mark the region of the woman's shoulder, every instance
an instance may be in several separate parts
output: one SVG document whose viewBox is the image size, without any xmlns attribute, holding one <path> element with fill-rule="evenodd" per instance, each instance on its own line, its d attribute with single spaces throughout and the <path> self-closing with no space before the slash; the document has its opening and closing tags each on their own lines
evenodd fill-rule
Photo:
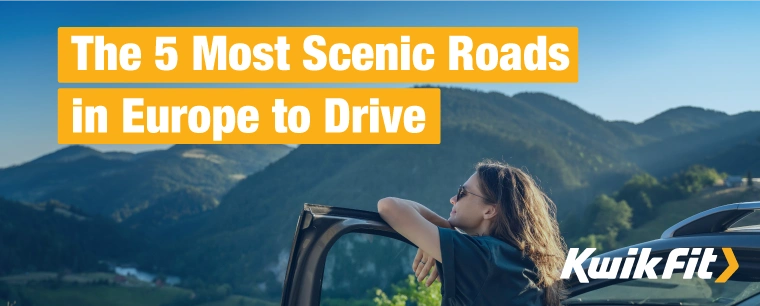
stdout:
<svg viewBox="0 0 760 306">
<path fill-rule="evenodd" d="M 500 239 L 493 236 L 477 236 L 476 239 L 480 240 L 483 244 L 488 246 L 489 249 L 493 249 L 503 251 L 510 253 L 521 253 L 517 247 L 511 243 Z"/>
<path fill-rule="evenodd" d="M 442 243 L 451 241 L 454 248 L 468 249 L 473 248 L 468 253 L 475 254 L 479 257 L 493 264 L 510 263 L 530 268 L 534 266 L 533 262 L 527 257 L 523 255 L 521 250 L 515 245 L 492 236 L 471 236 L 456 230 L 445 229 L 441 229 L 442 248 L 442 252 L 449 251 L 448 246 Z"/>
<path fill-rule="evenodd" d="M 512 244 L 492 236 L 471 236 L 456 230 L 446 229 L 441 229 L 440 235 L 444 236 L 453 235 L 454 240 L 467 241 L 479 246 L 480 248 L 489 250 L 495 252 L 513 255 L 522 253 L 516 246 Z"/>
<path fill-rule="evenodd" d="M 491 236 L 476 237 L 490 250 L 492 254 L 491 259 L 497 263 L 500 261 L 507 261 L 531 269 L 535 266 L 531 259 L 524 255 L 518 247 L 511 243 Z"/>
</svg>

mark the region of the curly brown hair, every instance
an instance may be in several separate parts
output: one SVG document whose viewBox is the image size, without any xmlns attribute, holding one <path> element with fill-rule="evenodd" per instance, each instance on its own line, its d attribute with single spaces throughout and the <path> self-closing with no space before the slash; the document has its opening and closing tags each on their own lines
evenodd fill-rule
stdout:
<svg viewBox="0 0 760 306">
<path fill-rule="evenodd" d="M 538 281 L 537 285 L 544 291 L 544 303 L 551 306 L 560 305 L 560 301 L 565 297 L 566 293 L 563 282 L 560 278 L 561 271 L 565 260 L 567 248 L 561 236 L 556 216 L 556 205 L 540 188 L 530 175 L 519 169 L 504 163 L 488 160 L 476 164 L 476 172 L 480 182 L 480 190 L 490 203 L 498 207 L 498 213 L 492 225 L 490 235 L 503 241 L 510 243 L 521 250 L 522 254 L 532 260 L 537 269 Z"/>
</svg>

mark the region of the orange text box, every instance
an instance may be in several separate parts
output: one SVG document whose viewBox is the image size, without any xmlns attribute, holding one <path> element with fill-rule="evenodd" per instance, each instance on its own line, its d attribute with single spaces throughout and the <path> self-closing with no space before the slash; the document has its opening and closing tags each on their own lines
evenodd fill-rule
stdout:
<svg viewBox="0 0 760 306">
<path fill-rule="evenodd" d="M 58 31 L 58 80 L 63 83 L 336 83 L 413 83 L 436 82 L 440 83 L 553 82 L 578 82 L 578 29 L 574 27 L 295 27 L 95 27 L 85 28 L 61 27 Z M 214 61 L 206 58 L 206 53 L 213 55 Z M 95 63 L 100 53 L 100 69 Z M 285 39 L 278 49 L 278 39 Z M 217 54 L 212 50 L 216 42 Z M 204 52 L 203 40 L 208 48 Z"/>
<path fill-rule="evenodd" d="M 251 88 L 217 89 L 192 89 L 122 88 L 84 89 L 66 88 L 58 91 L 58 143 L 63 144 L 440 144 L 440 88 L 373 89 L 255 89 Z"/>
</svg>

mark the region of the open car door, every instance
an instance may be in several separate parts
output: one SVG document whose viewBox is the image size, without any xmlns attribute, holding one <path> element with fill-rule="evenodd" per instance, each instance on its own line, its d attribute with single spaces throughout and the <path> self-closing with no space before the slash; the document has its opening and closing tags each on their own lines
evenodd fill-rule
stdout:
<svg viewBox="0 0 760 306">
<path fill-rule="evenodd" d="M 360 233 L 383 236 L 404 242 L 410 245 L 412 244 L 396 232 L 382 220 L 378 213 L 351 209 L 309 204 L 305 204 L 298 221 L 284 280 L 281 306 L 302 306 L 319 305 L 320 301 L 327 255 L 331 248 L 340 237 L 350 233 Z"/>
</svg>

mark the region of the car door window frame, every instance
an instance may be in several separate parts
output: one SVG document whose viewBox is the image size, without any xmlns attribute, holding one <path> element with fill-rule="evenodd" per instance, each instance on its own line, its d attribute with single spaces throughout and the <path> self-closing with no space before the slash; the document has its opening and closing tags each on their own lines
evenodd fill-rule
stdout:
<svg viewBox="0 0 760 306">
<path fill-rule="evenodd" d="M 305 204 L 298 221 L 286 272 L 281 302 L 281 306 L 312 306 L 319 305 L 321 297 L 321 290 L 327 256 L 334 243 L 343 236 L 350 233 L 361 233 L 382 236 L 401 241 L 415 247 L 412 243 L 395 231 L 375 212 L 311 204 Z"/>
</svg>

